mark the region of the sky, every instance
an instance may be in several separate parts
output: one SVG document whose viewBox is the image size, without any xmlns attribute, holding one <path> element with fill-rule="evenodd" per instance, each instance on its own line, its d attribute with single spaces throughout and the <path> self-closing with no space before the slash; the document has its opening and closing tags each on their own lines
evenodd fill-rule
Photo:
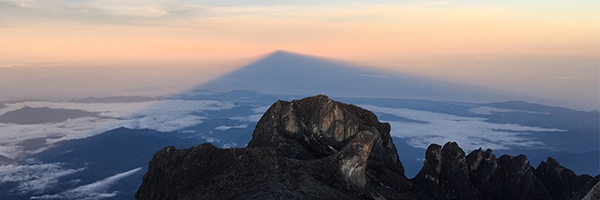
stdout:
<svg viewBox="0 0 600 200">
<path fill-rule="evenodd" d="M 76 84 L 88 87 L 94 86 L 100 95 L 107 94 L 119 84 L 146 84 L 159 81 L 167 82 L 172 89 L 201 83 L 234 69 L 244 63 L 275 50 L 283 50 L 359 63 L 369 67 L 380 68 L 489 87 L 534 96 L 545 103 L 587 110 L 598 109 L 599 90 L 600 14 L 600 3 L 594 0 L 470 1 L 463 0 L 433 1 L 399 0 L 358 1 L 354 0 L 307 1 L 174 0 L 148 0 L 144 1 L 118 0 L 45 1 L 39 0 L 0 0 L 0 73 L 0 91 L 13 99 L 43 96 L 44 89 L 35 90 L 37 84 L 53 81 L 48 87 L 63 88 L 85 81 L 73 77 L 79 71 L 88 77 L 95 73 L 106 74 L 101 78 L 112 79 L 108 85 L 88 83 Z M 39 70 L 55 70 L 55 77 Z M 105 75 L 109 72 L 117 72 L 121 75 Z"/>
</svg>

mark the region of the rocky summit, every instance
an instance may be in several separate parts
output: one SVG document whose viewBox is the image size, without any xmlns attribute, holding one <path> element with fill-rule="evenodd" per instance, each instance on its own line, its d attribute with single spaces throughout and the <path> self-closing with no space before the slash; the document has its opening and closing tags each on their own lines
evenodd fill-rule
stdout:
<svg viewBox="0 0 600 200">
<path fill-rule="evenodd" d="M 448 143 L 443 146 L 432 144 L 427 150 L 423 168 L 412 181 L 406 177 L 390 134 L 390 124 L 379 122 L 375 114 L 359 107 L 334 101 L 323 94 L 298 100 L 275 102 L 260 119 L 246 148 L 221 149 L 207 143 L 191 148 L 179 150 L 171 146 L 156 152 L 143 179 L 142 184 L 134 197 L 140 200 L 153 199 L 574 199 L 588 197 L 598 190 L 597 183 L 599 178 L 586 175 L 577 176 L 571 171 L 559 165 L 557 161 L 550 158 L 535 170 L 524 155 L 513 157 L 505 155 L 497 159 L 491 150 L 476 150 L 468 155 L 455 143 Z"/>
<path fill-rule="evenodd" d="M 559 165 L 557 161 L 552 158 L 548 158 L 547 162 L 542 162 L 537 169 L 531 166 L 526 156 L 522 155 L 514 156 L 504 155 L 497 158 L 489 148 L 485 151 L 478 149 L 465 156 L 464 152 L 456 143 L 450 142 L 441 147 L 435 144 L 430 145 L 426 152 L 426 157 L 423 168 L 413 180 L 421 189 L 435 199 L 536 199 L 543 200 L 552 199 L 557 200 L 582 199 L 577 194 L 587 194 L 598 180 L 588 175 L 577 176 L 574 172 Z M 592 184 L 588 187 L 584 187 L 585 184 Z"/>
</svg>

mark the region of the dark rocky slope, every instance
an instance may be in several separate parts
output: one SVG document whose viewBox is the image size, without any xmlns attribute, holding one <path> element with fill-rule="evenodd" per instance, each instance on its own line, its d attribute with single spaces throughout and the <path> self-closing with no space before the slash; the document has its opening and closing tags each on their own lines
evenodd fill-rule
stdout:
<svg viewBox="0 0 600 200">
<path fill-rule="evenodd" d="M 558 162 L 552 158 L 548 158 L 547 162 L 542 162 L 536 169 L 531 166 L 526 156 L 522 155 L 514 156 L 504 155 L 497 159 L 490 149 L 484 151 L 476 150 L 465 156 L 464 152 L 456 143 L 450 142 L 441 147 L 435 144 L 430 145 L 426 152 L 426 158 L 423 168 L 413 180 L 418 186 L 435 199 L 537 199 L 541 200 L 554 199 L 582 199 L 575 195 L 579 193 L 585 195 L 598 180 L 588 175 L 582 175 L 578 176 L 570 170 L 560 166 Z M 585 188 L 586 183 L 592 185 Z"/>
<path fill-rule="evenodd" d="M 583 196 L 582 200 L 596 200 L 600 199 L 600 187 L 599 176 L 594 177 L 594 181 L 590 181 L 581 189 L 580 190 L 573 199 L 581 199 L 578 197 Z M 595 180 L 595 185 L 594 183 Z"/>
<path fill-rule="evenodd" d="M 373 113 L 355 106 L 333 101 L 325 96 L 320 95 L 290 102 L 278 101 L 271 106 L 260 120 L 247 147 L 236 149 L 220 149 L 208 144 L 181 150 L 169 146 L 155 153 L 136 195 L 136 199 L 552 199 L 569 199 L 576 194 L 588 194 L 580 188 L 591 190 L 594 184 L 591 176 L 577 176 L 550 159 L 536 170 L 531 167 L 525 156 L 495 158 L 490 149 L 486 151 L 477 150 L 466 156 L 456 143 L 449 143 L 443 146 L 431 145 L 427 150 L 423 169 L 412 181 L 406 177 L 390 135 L 390 126 L 386 123 L 381 123 Z M 549 193 L 547 187 L 553 190 Z"/>
</svg>

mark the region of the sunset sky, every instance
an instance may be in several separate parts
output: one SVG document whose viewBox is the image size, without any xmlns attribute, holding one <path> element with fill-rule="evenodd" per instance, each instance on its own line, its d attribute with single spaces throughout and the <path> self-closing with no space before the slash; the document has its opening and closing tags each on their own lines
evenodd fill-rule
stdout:
<svg viewBox="0 0 600 200">
<path fill-rule="evenodd" d="M 432 1 L 403 0 L 357 1 L 352 0 L 258 1 L 213 0 L 205 1 L 177 0 L 148 0 L 142 1 L 120 0 L 45 1 L 39 0 L 0 0 L 0 67 L 107 66 L 129 67 L 160 64 L 163 68 L 179 66 L 193 67 L 200 72 L 206 72 L 206 79 L 232 69 L 233 63 L 246 61 L 279 49 L 337 59 L 375 67 L 474 84 L 530 95 L 552 104 L 587 110 L 598 108 L 600 33 L 600 5 L 597 0 L 469 1 L 464 0 Z M 0 90 L 15 87 L 6 85 L 17 83 L 5 80 Z M 23 72 L 19 78 L 26 79 L 28 75 Z"/>
</svg>

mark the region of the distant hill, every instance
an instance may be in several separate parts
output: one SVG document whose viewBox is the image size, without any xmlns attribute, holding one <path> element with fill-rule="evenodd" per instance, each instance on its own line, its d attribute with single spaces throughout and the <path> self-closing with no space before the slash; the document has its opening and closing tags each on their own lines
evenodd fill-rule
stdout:
<svg viewBox="0 0 600 200">
<path fill-rule="evenodd" d="M 69 109 L 55 109 L 46 107 L 36 108 L 26 106 L 22 108 L 17 110 L 7 112 L 1 115 L 0 116 L 0 122 L 3 123 L 30 124 L 53 123 L 62 122 L 71 119 L 85 117 L 96 117 L 99 115 L 97 113 L 79 110 Z"/>
<path fill-rule="evenodd" d="M 79 103 L 129 103 L 142 102 L 151 101 L 164 100 L 167 98 L 163 97 L 154 97 L 132 96 L 111 96 L 109 97 L 89 97 L 81 99 L 74 99 L 70 100 L 70 102 Z"/>
<path fill-rule="evenodd" d="M 59 199 L 106 199 L 102 196 L 110 195 L 110 199 L 132 199 L 134 191 L 138 187 L 148 162 L 156 150 L 173 144 L 179 148 L 186 148 L 197 144 L 201 141 L 194 139 L 182 139 L 160 132 L 144 129 L 136 129 L 118 128 L 98 135 L 83 139 L 63 141 L 59 143 L 53 148 L 33 156 L 34 159 L 48 163 L 62 163 L 64 167 L 83 170 L 61 177 L 61 182 L 52 185 L 52 190 L 45 192 L 55 192 Z M 27 199 L 28 194 L 8 193 L 6 197 L 10 199 Z M 115 176 L 125 172 L 133 172 L 130 174 L 117 180 L 113 180 Z M 91 188 L 88 190 L 77 190 L 77 188 Z M 73 180 L 78 180 L 74 186 Z"/>
</svg>

